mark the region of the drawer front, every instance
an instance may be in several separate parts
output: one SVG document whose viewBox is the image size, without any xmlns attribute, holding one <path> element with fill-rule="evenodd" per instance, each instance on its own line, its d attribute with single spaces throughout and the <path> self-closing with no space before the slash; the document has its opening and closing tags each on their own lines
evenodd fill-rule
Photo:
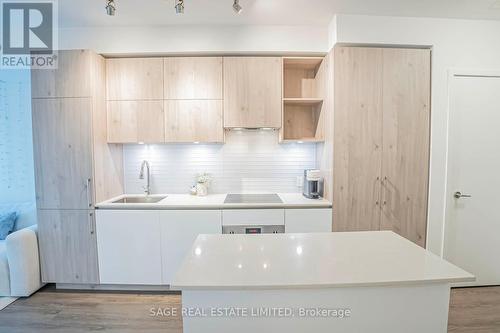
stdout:
<svg viewBox="0 0 500 333">
<path fill-rule="evenodd" d="M 284 209 L 240 209 L 238 210 L 223 210 L 222 215 L 222 225 L 263 225 L 285 225 L 285 216 Z"/>
<path fill-rule="evenodd" d="M 327 232 L 332 232 L 332 209 L 328 208 L 323 208 L 319 209 L 315 208 L 316 209 L 287 209 L 285 212 L 286 221 L 285 226 L 285 233 L 304 233 Z"/>
</svg>

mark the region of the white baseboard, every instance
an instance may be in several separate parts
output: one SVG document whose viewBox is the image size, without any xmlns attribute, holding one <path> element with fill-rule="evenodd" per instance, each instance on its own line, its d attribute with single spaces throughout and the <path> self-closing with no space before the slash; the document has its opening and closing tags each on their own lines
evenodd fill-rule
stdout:
<svg viewBox="0 0 500 333">
<path fill-rule="evenodd" d="M 12 303 L 18 299 L 18 297 L 0 297 L 0 311 L 2 310 Z"/>
</svg>

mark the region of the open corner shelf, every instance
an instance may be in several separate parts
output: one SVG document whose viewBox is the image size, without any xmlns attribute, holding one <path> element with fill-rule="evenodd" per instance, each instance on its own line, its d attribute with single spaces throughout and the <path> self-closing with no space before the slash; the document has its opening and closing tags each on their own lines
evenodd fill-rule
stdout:
<svg viewBox="0 0 500 333">
<path fill-rule="evenodd" d="M 293 68 L 307 70 L 317 70 L 318 68 L 321 64 L 324 58 L 322 57 L 284 57 L 283 60 L 283 64 L 285 68 Z"/>
<path fill-rule="evenodd" d="M 322 123 L 320 122 L 321 116 L 322 103 L 308 104 L 293 104 L 284 104 L 283 109 L 283 118 L 282 141 L 301 141 L 306 142 L 321 141 L 320 136 Z"/>
<path fill-rule="evenodd" d="M 325 71 L 323 64 L 323 57 L 285 57 L 283 60 L 283 120 L 282 137 L 281 142 L 322 142 L 323 124 L 321 114 L 323 107 L 323 98 Z"/>
</svg>

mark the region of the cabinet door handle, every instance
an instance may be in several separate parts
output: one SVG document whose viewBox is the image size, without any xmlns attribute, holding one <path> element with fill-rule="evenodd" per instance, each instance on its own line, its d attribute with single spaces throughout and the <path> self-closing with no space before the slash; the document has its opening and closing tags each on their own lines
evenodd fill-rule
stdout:
<svg viewBox="0 0 500 333">
<path fill-rule="evenodd" d="M 458 199 L 463 198 L 471 198 L 472 196 L 467 194 L 463 194 L 459 191 L 458 191 L 454 193 L 454 198 Z"/>
<path fill-rule="evenodd" d="M 86 186 L 87 196 L 88 207 L 92 207 L 92 201 L 91 184 L 91 178 L 88 178 L 86 182 Z"/>
<path fill-rule="evenodd" d="M 94 224 L 93 213 L 89 213 L 89 220 L 90 234 L 93 235 L 94 235 L 95 231 Z"/>
</svg>

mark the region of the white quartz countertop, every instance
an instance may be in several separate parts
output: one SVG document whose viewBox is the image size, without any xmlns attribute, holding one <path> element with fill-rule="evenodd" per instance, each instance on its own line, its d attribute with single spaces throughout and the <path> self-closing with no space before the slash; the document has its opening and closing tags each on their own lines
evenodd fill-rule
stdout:
<svg viewBox="0 0 500 333">
<path fill-rule="evenodd" d="M 393 285 L 442 282 L 446 283 L 474 281 L 474 276 L 394 233 L 389 231 L 293 234 L 232 235 L 199 235 L 190 252 L 185 258 L 172 283 L 171 288 L 180 290 L 193 289 L 270 289 L 295 288 L 315 288 Z"/>
<path fill-rule="evenodd" d="M 113 203 L 114 201 L 128 197 L 136 197 L 142 195 L 122 195 L 97 204 L 95 208 L 104 209 L 236 209 L 259 208 L 331 208 L 332 204 L 328 200 L 322 199 L 310 199 L 306 198 L 300 193 L 277 193 L 284 203 L 224 203 L 227 194 L 213 194 L 202 197 L 188 194 L 159 194 L 151 195 L 150 197 L 166 196 L 166 198 L 156 203 Z"/>
</svg>

